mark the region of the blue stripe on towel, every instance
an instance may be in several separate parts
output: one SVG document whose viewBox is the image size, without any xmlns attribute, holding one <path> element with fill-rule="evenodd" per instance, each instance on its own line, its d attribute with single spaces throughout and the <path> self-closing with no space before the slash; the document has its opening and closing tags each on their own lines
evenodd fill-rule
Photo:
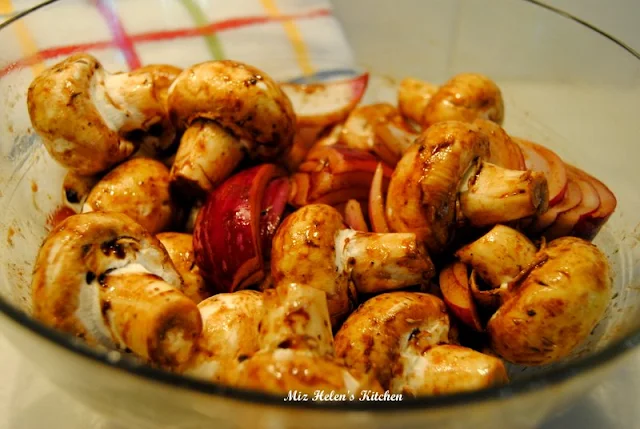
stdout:
<svg viewBox="0 0 640 429">
<path fill-rule="evenodd" d="M 332 69 L 322 70 L 310 76 L 304 76 L 292 79 L 288 81 L 289 83 L 300 84 L 307 84 L 320 82 L 325 81 L 345 79 L 360 75 L 363 72 L 353 69 L 346 69 Z"/>
</svg>

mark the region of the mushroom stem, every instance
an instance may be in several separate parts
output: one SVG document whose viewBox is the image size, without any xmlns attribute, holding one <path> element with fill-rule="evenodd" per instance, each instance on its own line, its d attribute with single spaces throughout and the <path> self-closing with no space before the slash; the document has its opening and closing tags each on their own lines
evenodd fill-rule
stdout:
<svg viewBox="0 0 640 429">
<path fill-rule="evenodd" d="M 329 312 L 325 292 L 315 288 L 294 283 L 282 285 L 264 292 L 264 306 L 265 310 L 260 327 L 260 348 L 264 351 L 274 351 L 282 348 L 308 352 L 321 357 L 333 357 L 333 337 Z"/>
<path fill-rule="evenodd" d="M 141 357 L 168 367 L 179 367 L 189 359 L 194 350 L 195 342 L 202 328 L 202 323 L 198 309 L 191 300 L 178 290 L 137 264 L 130 265 L 113 271 L 100 280 L 100 309 L 104 322 L 120 349 L 129 349 Z"/>
<path fill-rule="evenodd" d="M 478 227 L 507 222 L 546 212 L 549 200 L 547 182 L 544 174 L 538 172 L 509 170 L 487 162 L 481 162 L 476 171 L 469 181 L 467 190 L 460 193 L 459 199 L 464 217 L 474 226 Z"/>
<path fill-rule="evenodd" d="M 213 121 L 207 120 L 197 120 L 189 126 L 183 135 L 171 171 L 171 179 L 175 186 L 182 191 L 189 192 L 199 192 L 203 195 L 211 191 L 232 173 L 245 156 L 240 142 L 225 130 Z"/>
<path fill-rule="evenodd" d="M 232 293 L 221 293 L 208 298 L 201 302 L 198 306 L 203 322 L 203 331 L 198 340 L 197 349 L 192 358 L 184 368 L 184 374 L 216 382 L 232 382 L 232 374 L 240 361 L 254 355 L 259 349 L 259 324 L 263 314 L 263 298 L 262 293 L 250 290 L 243 290 Z"/>
<path fill-rule="evenodd" d="M 435 270 L 424 246 L 416 237 L 415 233 L 365 233 L 348 229 L 339 232 L 336 238 L 336 263 L 339 271 L 344 271 L 348 273 L 359 293 L 373 293 L 394 290 L 424 283 L 434 276 Z"/>
<path fill-rule="evenodd" d="M 482 237 L 458 250 L 455 255 L 464 263 L 471 265 L 480 277 L 491 286 L 495 288 L 512 280 L 535 259 L 537 249 L 529 239 L 517 230 L 503 225 L 497 225 Z"/>
</svg>

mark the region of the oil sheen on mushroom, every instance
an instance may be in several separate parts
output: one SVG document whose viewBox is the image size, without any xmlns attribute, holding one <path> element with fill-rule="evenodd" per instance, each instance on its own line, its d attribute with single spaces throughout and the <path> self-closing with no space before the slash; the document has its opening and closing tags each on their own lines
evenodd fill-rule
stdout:
<svg viewBox="0 0 640 429">
<path fill-rule="evenodd" d="M 125 162 L 111 171 L 94 186 L 89 195 L 83 208 L 83 212 L 99 211 L 108 212 L 119 212 L 127 215 L 154 234 L 168 229 L 173 222 L 176 209 L 169 188 L 169 171 L 165 165 L 158 161 L 148 158 L 136 158 Z"/>
<path fill-rule="evenodd" d="M 182 293 L 182 281 L 163 246 L 146 230 L 122 213 L 95 213 L 72 215 L 54 228 L 46 238 L 38 253 L 32 281 L 33 313 L 35 318 L 48 325 L 83 339 L 92 345 L 100 345 L 117 350 L 130 351 L 145 361 L 171 369 L 178 369 L 189 360 L 202 329 L 202 321 L 196 304 Z"/>
<path fill-rule="evenodd" d="M 603 316 L 611 297 L 610 267 L 604 254 L 594 245 L 582 239 L 571 237 L 562 237 L 551 242 L 537 256 L 537 263 L 517 281 L 510 285 L 509 292 L 502 305 L 490 319 L 487 327 L 493 348 L 500 356 L 513 363 L 529 365 L 542 365 L 552 363 L 568 356 L 578 346 L 583 343 Z"/>
<path fill-rule="evenodd" d="M 135 132 L 144 136 L 155 124 L 169 124 L 164 98 L 170 82 L 179 70 L 172 66 L 152 65 L 127 73 L 108 73 L 96 58 L 88 54 L 77 53 L 48 68 L 31 82 L 27 96 L 27 105 L 32 125 L 37 133 L 42 137 L 44 145 L 51 157 L 61 165 L 81 175 L 93 175 L 104 172 L 128 158 L 138 149 L 140 142 L 130 140 L 129 135 Z M 166 128 L 167 136 L 160 145 L 169 145 L 173 137 L 173 128 Z"/>
</svg>

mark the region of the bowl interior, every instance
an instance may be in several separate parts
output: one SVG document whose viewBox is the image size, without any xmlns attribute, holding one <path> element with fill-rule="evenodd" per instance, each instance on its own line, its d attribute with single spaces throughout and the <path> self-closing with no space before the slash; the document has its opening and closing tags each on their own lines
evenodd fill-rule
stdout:
<svg viewBox="0 0 640 429">
<path fill-rule="evenodd" d="M 395 101 L 398 80 L 409 75 L 440 84 L 457 72 L 482 72 L 496 81 L 505 96 L 506 132 L 538 142 L 553 149 L 565 160 L 587 170 L 609 185 L 618 198 L 618 209 L 594 241 L 605 251 L 613 268 L 614 296 L 604 319 L 568 361 L 593 354 L 635 332 L 640 325 L 640 202 L 636 175 L 640 149 L 635 143 L 640 135 L 640 61 L 632 53 L 593 30 L 531 2 L 507 0 L 479 2 L 472 0 L 408 0 L 392 3 L 381 0 L 335 0 L 333 13 L 325 1 L 306 1 L 284 7 L 279 18 L 273 10 L 243 10 L 240 16 L 235 8 L 223 7 L 224 2 L 191 2 L 140 0 L 89 3 L 62 0 L 24 17 L 0 30 L 0 240 L 0 296 L 27 313 L 31 307 L 29 287 L 35 254 L 60 203 L 64 170 L 51 159 L 31 127 L 26 108 L 26 89 L 36 73 L 72 52 L 88 52 L 98 57 L 108 71 L 123 70 L 136 63 L 168 63 L 183 67 L 213 58 L 224 57 L 250 62 L 282 81 L 316 73 L 316 79 L 346 75 L 361 66 L 373 73 L 365 101 Z M 312 65 L 303 65 L 296 43 L 287 38 L 285 22 L 303 27 Z M 548 369 L 511 367 L 510 372 L 514 381 Z M 73 15 L 73 21 L 59 18 Z"/>
</svg>

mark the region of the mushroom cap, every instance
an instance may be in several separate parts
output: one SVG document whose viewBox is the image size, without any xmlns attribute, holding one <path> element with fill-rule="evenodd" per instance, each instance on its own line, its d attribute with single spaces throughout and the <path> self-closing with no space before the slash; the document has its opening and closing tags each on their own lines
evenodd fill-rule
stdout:
<svg viewBox="0 0 640 429">
<path fill-rule="evenodd" d="M 179 76 L 183 69 L 172 65 L 164 64 L 150 64 L 131 71 L 127 73 L 131 78 L 139 75 L 145 78 L 150 77 L 152 85 L 151 91 L 152 99 L 158 102 L 166 110 L 166 103 L 169 89 L 174 80 Z"/>
<path fill-rule="evenodd" d="M 518 281 L 510 285 L 509 293 L 503 304 L 489 320 L 487 328 L 493 348 L 501 357 L 513 363 L 531 365 L 542 365 L 552 363 L 567 356 L 586 339 L 603 316 L 611 297 L 611 286 L 610 269 L 606 256 L 592 243 L 576 237 L 564 237 L 552 241 L 538 255 L 538 263 L 532 263 L 533 268 Z"/>
<path fill-rule="evenodd" d="M 502 125 L 504 117 L 504 104 L 501 92 L 497 84 L 484 75 L 475 73 L 463 73 L 455 76 L 439 88 L 437 92 L 432 96 L 423 113 L 421 124 L 426 127 L 444 121 L 457 120 L 467 122 L 472 122 L 478 118 L 487 119 Z"/>
<path fill-rule="evenodd" d="M 167 103 L 168 89 L 178 75 L 183 71 L 179 68 L 171 65 L 161 64 L 151 64 L 131 71 L 112 74 L 108 79 L 112 81 L 107 85 L 112 97 L 120 104 L 135 107 L 136 115 L 141 115 L 142 122 L 138 124 L 140 133 L 127 134 L 126 138 L 140 144 L 144 150 L 150 150 L 154 157 L 163 155 L 173 146 L 176 135 L 176 131 L 168 116 L 167 109 Z"/>
<path fill-rule="evenodd" d="M 118 212 L 126 214 L 153 234 L 167 229 L 174 219 L 176 208 L 170 192 L 170 177 L 169 170 L 162 162 L 149 158 L 133 158 L 119 165 L 103 177 L 92 189 L 88 196 L 83 208 L 83 212 L 93 211 Z"/>
<path fill-rule="evenodd" d="M 407 151 L 398 164 L 390 180 L 387 197 L 387 218 L 392 230 L 399 232 L 414 232 L 419 240 L 424 241 L 430 253 L 439 253 L 450 243 L 456 214 L 456 202 L 465 174 L 477 159 L 486 159 L 490 154 L 490 147 L 487 137 L 474 125 L 458 121 L 448 121 L 435 124 L 422 133 L 413 146 Z"/>
<path fill-rule="evenodd" d="M 473 123 L 478 127 L 480 131 L 486 135 L 489 141 L 491 154 L 487 161 L 507 169 L 518 170 L 527 170 L 524 159 L 520 149 L 517 145 L 500 125 L 492 121 L 483 119 L 476 119 Z"/>
<path fill-rule="evenodd" d="M 319 289 L 326 293 L 329 312 L 334 325 L 345 317 L 352 309 L 353 294 L 346 274 L 341 270 L 337 272 L 335 241 L 337 235 L 340 230 L 347 228 L 339 212 L 333 207 L 322 204 L 310 204 L 299 209 L 287 217 L 279 227 L 272 242 L 271 267 L 271 274 L 275 284 L 286 283 L 299 283 Z"/>
<path fill-rule="evenodd" d="M 199 303 L 198 307 L 203 321 L 203 331 L 198 343 L 198 350 L 184 373 L 213 381 L 227 382 L 230 374 L 241 360 L 258 352 L 260 338 L 258 328 L 263 315 L 263 298 L 262 293 L 250 290 L 244 290 L 231 293 L 223 293 L 212 296 Z"/>
<path fill-rule="evenodd" d="M 168 103 L 169 116 L 178 129 L 185 130 L 195 119 L 209 119 L 217 123 L 243 142 L 247 147 L 249 155 L 266 161 L 273 160 L 292 145 L 296 127 L 296 119 L 291 102 L 275 81 L 262 71 L 250 65 L 230 60 L 203 62 L 184 70 L 176 79 L 169 90 Z"/>
<path fill-rule="evenodd" d="M 382 393 L 380 385 L 373 379 L 356 371 L 351 371 L 333 360 L 289 349 L 278 349 L 272 352 L 260 352 L 239 364 L 235 373 L 234 384 L 240 387 L 261 390 L 282 395 L 294 390 L 314 396 L 316 391 L 331 392 L 338 394 L 353 394 L 359 397 L 359 392 L 363 390 L 370 390 Z"/>
<path fill-rule="evenodd" d="M 92 56 L 85 54 L 74 54 L 36 77 L 28 89 L 27 105 L 32 124 L 35 130 L 42 138 L 47 151 L 55 160 L 66 168 L 71 169 L 82 175 L 90 175 L 105 171 L 128 157 L 137 149 L 136 145 L 119 137 L 118 128 L 109 123 L 96 106 L 96 100 L 104 98 L 104 82 L 106 74 L 101 64 Z"/>
<path fill-rule="evenodd" d="M 123 213 L 95 213 L 72 215 L 56 226 L 47 237 L 39 250 L 35 263 L 32 281 L 33 314 L 35 318 L 54 328 L 82 337 L 92 344 L 97 343 L 97 338 L 83 320 L 88 316 L 82 314 L 83 309 L 79 308 L 81 292 L 97 279 L 114 269 L 121 268 L 133 262 L 141 265 L 148 271 L 178 290 L 182 290 L 182 281 L 162 244 L 145 229 Z M 117 239 L 127 239 L 127 245 L 117 243 Z"/>
<path fill-rule="evenodd" d="M 362 372 L 369 372 L 378 379 L 384 388 L 388 388 L 394 373 L 394 366 L 402 352 L 409 350 L 414 354 L 418 354 L 432 346 L 448 342 L 450 322 L 444 302 L 435 296 L 430 294 L 399 291 L 376 295 L 361 305 L 349 316 L 335 336 L 335 352 L 337 357 L 343 359 L 347 367 Z"/>
<path fill-rule="evenodd" d="M 212 295 L 208 289 L 205 281 L 200 272 L 199 268 L 195 263 L 195 259 L 193 247 L 193 239 L 191 234 L 174 232 L 164 232 L 156 235 L 156 238 L 160 241 L 167 251 L 176 269 L 182 278 L 184 285 L 184 293 L 195 302 L 199 303 Z"/>
<path fill-rule="evenodd" d="M 490 387 L 499 384 L 505 384 L 509 381 L 506 369 L 503 362 L 496 357 L 481 353 L 472 349 L 452 344 L 446 344 L 433 347 L 420 356 L 409 360 L 413 365 L 404 368 L 401 376 L 394 379 L 392 383 L 391 391 L 398 392 L 411 396 L 436 395 L 441 395 L 472 391 Z"/>
</svg>

